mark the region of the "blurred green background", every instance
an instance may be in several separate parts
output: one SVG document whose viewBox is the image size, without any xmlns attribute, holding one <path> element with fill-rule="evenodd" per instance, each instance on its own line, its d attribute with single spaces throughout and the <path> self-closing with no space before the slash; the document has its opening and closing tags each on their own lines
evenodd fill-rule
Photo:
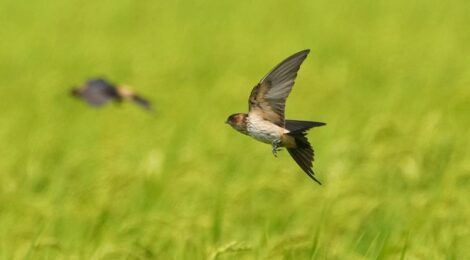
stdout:
<svg viewBox="0 0 470 260">
<path fill-rule="evenodd" d="M 470 257 L 470 47 L 470 1 L 286 1 L 135 1 L 125 0 L 83 1 L 27 1 L 1 0 L 0 5 L 0 178 L 0 259 L 420 259 L 465 259 Z M 287 102 L 287 118 L 328 122 L 327 126 L 312 130 L 309 135 L 316 152 L 315 171 L 324 186 L 318 186 L 305 175 L 284 150 L 277 159 L 272 156 L 270 147 L 239 134 L 223 123 L 230 113 L 247 111 L 247 98 L 252 87 L 275 65 L 287 56 L 309 47 L 312 52 L 301 68 L 296 85 Z M 100 74 L 117 83 L 128 84 L 154 102 L 157 112 L 153 117 L 132 104 L 112 105 L 96 110 L 68 96 L 69 88 Z"/>
</svg>

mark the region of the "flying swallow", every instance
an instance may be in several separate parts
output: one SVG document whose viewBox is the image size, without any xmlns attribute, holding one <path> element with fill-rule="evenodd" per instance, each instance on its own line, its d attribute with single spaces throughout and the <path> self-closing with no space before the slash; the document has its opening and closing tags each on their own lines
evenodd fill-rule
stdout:
<svg viewBox="0 0 470 260">
<path fill-rule="evenodd" d="M 253 89 L 249 98 L 249 113 L 238 113 L 230 115 L 226 121 L 231 127 L 243 134 L 250 136 L 259 141 L 272 145 L 272 152 L 277 158 L 277 152 L 284 146 L 295 161 L 309 177 L 318 183 L 321 184 L 315 177 L 312 168 L 314 153 L 311 145 L 306 136 L 309 129 L 325 125 L 325 123 L 309 121 L 289 120 L 285 119 L 284 113 L 286 100 L 294 85 L 298 70 L 310 51 L 308 49 L 299 52 L 289 57 L 283 61 L 268 73 Z"/>
<path fill-rule="evenodd" d="M 78 88 L 74 88 L 71 90 L 71 94 L 76 97 L 84 99 L 88 104 L 92 106 L 99 107 L 105 105 L 107 102 L 112 101 L 119 103 L 125 100 L 129 100 L 147 110 L 152 110 L 151 104 L 149 101 L 137 95 L 125 86 L 117 86 L 103 79 L 97 78 L 88 80 L 85 84 Z"/>
</svg>

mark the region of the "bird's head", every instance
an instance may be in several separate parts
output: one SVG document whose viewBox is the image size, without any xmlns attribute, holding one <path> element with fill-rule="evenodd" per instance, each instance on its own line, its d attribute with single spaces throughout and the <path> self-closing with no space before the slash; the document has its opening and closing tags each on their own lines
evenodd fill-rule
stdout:
<svg viewBox="0 0 470 260">
<path fill-rule="evenodd" d="M 70 91 L 70 95 L 77 97 L 81 96 L 81 92 L 79 88 L 72 88 Z"/>
<path fill-rule="evenodd" d="M 236 130 L 244 134 L 247 134 L 246 120 L 248 115 L 244 113 L 237 113 L 231 115 L 227 118 L 226 123 Z"/>
</svg>

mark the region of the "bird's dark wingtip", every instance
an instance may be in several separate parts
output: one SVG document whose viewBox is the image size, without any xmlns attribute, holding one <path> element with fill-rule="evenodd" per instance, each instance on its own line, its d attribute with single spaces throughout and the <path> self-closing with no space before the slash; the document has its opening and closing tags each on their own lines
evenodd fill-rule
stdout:
<svg viewBox="0 0 470 260">
<path fill-rule="evenodd" d="M 300 54 L 305 54 L 306 57 L 310 52 L 312 50 L 308 49 L 305 49 L 297 53 Z"/>
</svg>

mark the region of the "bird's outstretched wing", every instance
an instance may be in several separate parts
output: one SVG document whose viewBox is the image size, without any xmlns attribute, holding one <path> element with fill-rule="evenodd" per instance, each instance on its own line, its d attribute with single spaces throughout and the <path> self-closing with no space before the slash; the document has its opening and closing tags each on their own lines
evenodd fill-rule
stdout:
<svg viewBox="0 0 470 260">
<path fill-rule="evenodd" d="M 117 97 L 117 93 L 115 87 L 107 81 L 100 79 L 93 79 L 88 81 L 84 87 L 83 86 L 82 96 L 89 105 L 96 106 L 101 106 L 110 100 Z"/>
<path fill-rule="evenodd" d="M 286 100 L 294 84 L 300 66 L 310 52 L 308 49 L 299 52 L 287 58 L 278 65 L 263 78 L 253 89 L 249 98 L 249 113 L 255 113 L 261 116 L 265 119 L 279 126 L 284 127 L 284 113 Z"/>
</svg>

